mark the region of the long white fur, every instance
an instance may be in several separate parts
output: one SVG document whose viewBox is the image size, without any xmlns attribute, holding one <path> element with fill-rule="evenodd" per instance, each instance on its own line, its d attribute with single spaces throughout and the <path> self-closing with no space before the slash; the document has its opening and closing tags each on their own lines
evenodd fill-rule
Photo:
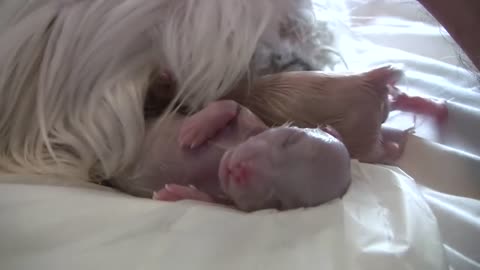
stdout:
<svg viewBox="0 0 480 270">
<path fill-rule="evenodd" d="M 261 42 L 275 44 L 280 22 L 288 16 L 305 16 L 308 0 L 26 0 L 19 2 L 15 9 L 4 11 L 0 33 L 0 171 L 60 175 L 83 181 L 115 177 L 129 170 L 138 156 L 145 130 L 143 104 L 150 77 L 157 70 L 170 70 L 179 84 L 176 98 L 196 109 L 227 92 L 248 71 L 254 55 Z"/>
</svg>

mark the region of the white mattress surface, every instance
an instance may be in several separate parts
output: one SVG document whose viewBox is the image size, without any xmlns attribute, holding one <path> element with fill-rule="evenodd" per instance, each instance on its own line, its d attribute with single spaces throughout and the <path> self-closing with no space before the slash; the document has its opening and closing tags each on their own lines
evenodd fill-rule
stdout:
<svg viewBox="0 0 480 270">
<path fill-rule="evenodd" d="M 353 161 L 353 181 L 351 190 L 340 200 L 336 200 L 321 207 L 284 212 L 269 210 L 246 214 L 219 206 L 187 202 L 171 204 L 130 197 L 106 190 L 90 189 L 79 186 L 42 186 L 28 185 L 29 181 L 39 182 L 39 179 L 16 177 L 5 180 L 0 190 L 0 269 L 126 269 L 340 269 L 399 269 L 447 269 L 442 244 L 435 217 L 418 190 L 413 180 L 398 169 L 363 164 Z"/>
<path fill-rule="evenodd" d="M 417 136 L 412 136 L 398 168 L 353 163 L 354 182 L 344 198 L 316 208 L 285 212 L 263 211 L 248 215 L 218 206 L 188 202 L 171 204 L 129 197 L 104 188 L 71 182 L 67 179 L 40 179 L 24 176 L 0 176 L 0 269 L 242 269 L 423 269 L 464 269 L 480 269 L 480 165 L 480 109 L 479 84 L 459 65 L 455 48 L 438 26 L 412 1 L 362 1 L 348 0 L 347 5 L 354 17 L 352 29 L 357 38 L 352 39 L 346 34 L 342 50 L 350 69 L 360 69 L 387 63 L 402 64 L 408 73 L 400 85 L 411 92 L 450 99 L 451 114 L 447 125 L 440 127 L 421 117 L 417 119 Z M 411 127 L 413 116 L 406 114 L 394 114 L 388 124 L 400 127 Z"/>
<path fill-rule="evenodd" d="M 404 156 L 399 163 L 399 167 L 414 178 L 438 220 L 443 239 L 447 256 L 452 269 L 480 269 L 480 104 L 480 82 L 474 77 L 462 52 L 443 28 L 415 1 L 393 0 L 348 0 L 347 4 L 353 17 L 352 31 L 358 36 L 357 41 L 363 45 L 348 49 L 353 53 L 351 58 L 360 69 L 367 63 L 372 66 L 390 63 L 402 65 L 406 72 L 406 77 L 400 84 L 401 88 L 407 92 L 449 100 L 449 120 L 443 125 L 438 125 L 426 117 L 417 117 L 416 122 L 411 114 L 401 113 L 393 113 L 387 124 L 407 129 L 416 123 L 417 133 L 409 142 Z"/>
</svg>

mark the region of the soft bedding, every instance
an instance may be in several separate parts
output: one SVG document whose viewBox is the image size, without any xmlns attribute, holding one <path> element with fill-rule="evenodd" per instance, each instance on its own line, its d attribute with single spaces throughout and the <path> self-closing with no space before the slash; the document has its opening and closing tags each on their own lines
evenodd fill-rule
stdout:
<svg viewBox="0 0 480 270">
<path fill-rule="evenodd" d="M 352 31 L 363 45 L 356 48 L 356 60 L 359 64 L 374 60 L 372 65 L 390 63 L 401 64 L 407 71 L 407 75 L 401 84 L 401 88 L 412 93 L 445 99 L 450 101 L 449 107 L 450 111 L 448 122 L 440 127 L 428 118 L 417 117 L 416 122 L 412 115 L 404 113 L 393 114 L 387 124 L 399 127 L 410 127 L 416 123 L 417 132 L 407 146 L 406 152 L 399 164 L 400 168 L 414 178 L 426 200 L 434 212 L 439 224 L 448 260 L 453 269 L 480 269 L 480 115 L 480 83 L 467 68 L 468 62 L 462 52 L 445 31 L 419 4 L 413 1 L 391 0 L 368 1 L 350 0 L 347 4 L 353 19 Z"/>
<path fill-rule="evenodd" d="M 7 269 L 201 269 L 354 269 L 447 269 L 442 245 L 435 218 L 410 177 L 398 169 L 362 164 L 354 161 L 352 165 L 354 179 L 351 190 L 342 200 L 337 200 L 320 207 L 286 212 L 262 211 L 247 215 L 223 207 L 189 202 L 170 204 L 135 198 L 106 190 L 89 189 L 79 186 L 56 187 L 13 184 L 22 182 L 22 176 L 3 184 L 0 190 L 0 269 Z"/>
<path fill-rule="evenodd" d="M 0 269 L 256 269 L 423 269 L 479 269 L 480 209 L 480 141 L 476 139 L 480 128 L 480 96 L 477 82 L 470 77 L 470 73 L 460 68 L 456 57 L 458 52 L 434 21 L 412 1 L 346 1 L 353 17 L 352 31 L 356 36 L 342 52 L 352 69 L 388 63 L 402 64 L 408 73 L 401 85 L 411 92 L 452 99 L 450 119 L 446 127 L 439 130 L 427 119 L 417 118 L 417 136 L 412 136 L 398 168 L 364 164 L 353 161 L 353 183 L 347 194 L 341 199 L 313 209 L 301 209 L 289 212 L 263 211 L 247 215 L 223 207 L 190 202 L 171 204 L 129 197 L 106 188 L 73 182 L 69 179 L 37 179 L 27 176 L 4 176 L 0 178 Z M 407 114 L 393 114 L 388 124 L 400 127 L 411 127 L 414 118 Z"/>
</svg>

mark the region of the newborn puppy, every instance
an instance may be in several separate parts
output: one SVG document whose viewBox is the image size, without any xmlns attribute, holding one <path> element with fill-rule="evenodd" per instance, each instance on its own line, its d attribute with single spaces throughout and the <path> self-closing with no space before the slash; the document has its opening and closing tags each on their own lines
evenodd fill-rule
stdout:
<svg viewBox="0 0 480 270">
<path fill-rule="evenodd" d="M 444 120 L 448 110 L 444 103 L 420 97 L 412 97 L 405 94 L 394 86 L 403 75 L 402 71 L 389 66 L 385 66 L 362 73 L 344 75 L 310 71 L 279 73 L 265 76 L 255 81 L 251 91 L 244 91 L 241 87 L 231 93 L 228 97 L 237 101 L 249 109 L 269 126 L 281 125 L 286 122 L 293 122 L 297 127 L 311 128 L 321 124 L 328 124 L 339 132 L 352 158 L 365 162 L 374 163 L 393 164 L 400 156 L 403 151 L 408 132 L 382 127 L 382 123 L 387 119 L 390 111 L 399 110 L 432 115 Z"/>
<path fill-rule="evenodd" d="M 118 188 L 134 195 L 152 196 L 156 200 L 173 201 L 188 199 L 231 204 L 244 211 L 252 211 L 269 208 L 284 210 L 301 207 L 315 206 L 339 197 L 345 193 L 350 183 L 350 161 L 347 149 L 335 136 L 339 136 L 331 129 L 302 129 L 284 126 L 270 129 L 252 113 L 235 102 L 228 100 L 212 102 L 203 110 L 187 118 L 177 115 L 163 121 L 158 120 L 149 127 L 145 144 L 144 155 L 128 181 L 117 179 L 114 183 Z"/>
<path fill-rule="evenodd" d="M 255 136 L 243 143 L 227 151 L 221 161 L 219 174 L 222 190 L 229 195 L 239 208 L 248 210 L 261 209 L 266 206 L 281 209 L 291 209 L 301 207 L 316 206 L 341 196 L 346 192 L 351 180 L 349 155 L 344 145 L 337 139 L 330 134 L 319 129 L 302 129 L 290 127 L 279 127 L 270 129 Z"/>
</svg>

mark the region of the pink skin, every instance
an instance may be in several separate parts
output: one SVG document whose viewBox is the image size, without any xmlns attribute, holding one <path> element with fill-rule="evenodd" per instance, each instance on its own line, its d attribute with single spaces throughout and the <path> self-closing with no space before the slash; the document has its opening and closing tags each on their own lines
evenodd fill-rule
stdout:
<svg viewBox="0 0 480 270">
<path fill-rule="evenodd" d="M 264 208 L 275 208 L 284 209 L 319 204 L 340 196 L 345 192 L 350 182 L 349 175 L 338 175 L 342 171 L 349 171 L 348 165 L 344 162 L 348 157 L 341 144 L 341 135 L 331 126 L 326 125 L 314 130 L 305 130 L 288 127 L 283 127 L 261 130 L 256 135 L 241 143 L 225 152 L 219 166 L 219 184 L 226 195 L 232 200 L 236 207 L 246 211 L 252 211 Z M 179 144 L 186 148 L 194 149 L 220 133 L 225 126 L 238 116 L 240 106 L 236 102 L 225 100 L 212 103 L 205 109 L 186 119 L 180 130 L 179 139 Z M 402 93 L 395 96 L 390 105 L 390 109 L 398 109 L 444 117 L 446 109 L 445 105 L 425 98 L 410 97 Z M 379 157 L 387 163 L 388 160 L 396 160 L 402 154 L 407 132 L 381 127 L 382 142 L 374 156 Z M 208 194 L 199 190 L 192 186 L 184 186 L 172 184 L 153 194 L 153 199 L 165 201 L 193 200 L 213 203 L 218 201 Z M 343 164 L 335 169 L 320 166 L 325 162 L 320 160 L 323 155 L 318 154 L 315 158 L 315 151 L 309 155 L 304 154 L 309 150 L 318 148 L 317 153 L 326 153 L 330 156 L 338 154 L 338 163 Z M 320 182 L 321 175 L 333 175 L 338 181 L 324 185 L 316 189 L 310 188 Z M 291 138 L 296 138 L 296 145 L 286 150 L 285 146 Z M 316 158 L 320 161 L 312 165 L 307 162 Z M 314 197 L 307 193 L 315 189 Z M 285 190 L 290 192 L 281 192 Z"/>
<path fill-rule="evenodd" d="M 289 127 L 279 127 L 270 129 L 251 138 L 226 152 L 221 161 L 219 171 L 219 178 L 222 189 L 235 203 L 238 208 L 245 211 L 253 211 L 266 208 L 289 209 L 301 207 L 315 206 L 342 196 L 346 191 L 350 183 L 350 161 L 348 152 L 344 145 L 333 136 L 319 129 L 301 129 Z"/>
<path fill-rule="evenodd" d="M 191 116 L 186 119 L 181 126 L 178 138 L 178 142 L 181 147 L 192 149 L 196 148 L 200 146 L 210 139 L 214 137 L 230 123 L 238 114 L 241 107 L 236 102 L 229 100 L 214 102 L 210 103 L 206 108 Z M 208 194 L 199 190 L 192 186 L 184 186 L 172 184 L 173 185 L 166 185 L 164 189 L 154 193 L 153 199 L 172 202 L 182 200 L 194 200 L 208 202 L 215 202 L 214 198 Z"/>
<path fill-rule="evenodd" d="M 409 96 L 391 85 L 391 98 L 388 106 L 391 111 L 396 110 L 418 114 L 427 115 L 435 118 L 440 123 L 445 122 L 448 118 L 448 109 L 445 102 L 417 96 Z M 373 159 L 371 160 L 368 159 L 360 161 L 370 162 L 372 161 L 392 165 L 394 165 L 395 162 L 402 154 L 406 145 L 407 135 L 413 132 L 414 128 L 403 131 L 393 128 L 381 127 L 381 145 L 373 149 L 372 153 Z"/>
<path fill-rule="evenodd" d="M 214 202 L 214 199 L 209 195 L 196 189 L 195 187 L 191 186 L 184 186 L 173 184 L 165 185 L 165 188 L 157 192 L 154 192 L 153 197 L 154 200 L 169 201 L 175 201 L 188 199 L 207 202 Z"/>
<path fill-rule="evenodd" d="M 349 171 L 341 142 L 343 137 L 332 127 L 324 126 L 319 129 L 304 130 L 288 127 L 283 127 L 268 129 L 260 124 L 258 131 L 245 141 L 227 149 L 220 162 L 218 173 L 221 188 L 237 207 L 243 210 L 250 211 L 266 208 L 275 208 L 286 209 L 303 206 L 316 205 L 341 196 L 346 190 L 350 182 L 349 176 L 338 172 Z M 243 112 L 235 101 L 224 100 L 214 102 L 198 113 L 186 119 L 181 126 L 178 138 L 179 144 L 185 148 L 194 149 L 219 136 L 227 125 L 239 117 L 239 112 Z M 386 74 L 392 78 L 386 83 L 390 89 L 389 94 L 391 99 L 386 103 L 386 114 L 391 110 L 398 110 L 430 115 L 444 121 L 448 114 L 446 103 L 425 98 L 408 96 L 392 86 L 397 80 L 395 74 Z M 380 133 L 380 143 L 373 148 L 370 156 L 365 158 L 364 162 L 389 164 L 399 158 L 403 151 L 408 132 L 382 127 Z M 166 201 L 191 200 L 210 202 L 218 202 L 213 197 L 191 186 L 169 185 L 154 194 L 154 199 Z M 334 166 L 322 166 L 325 162 L 322 158 L 336 155 L 338 159 Z M 292 138 L 296 138 L 294 146 L 284 148 Z M 332 176 L 324 182 L 321 177 L 328 175 Z M 250 116 L 251 123 L 259 120 Z M 317 161 L 312 166 L 311 160 Z M 327 181 L 333 178 L 338 181 Z"/>
<path fill-rule="evenodd" d="M 444 101 L 429 99 L 421 97 L 414 96 L 410 96 L 404 93 L 399 93 L 394 96 L 391 102 L 391 110 L 398 110 L 406 112 L 410 112 L 432 116 L 436 118 L 440 122 L 444 122 L 448 117 L 448 109 L 446 104 Z"/>
<path fill-rule="evenodd" d="M 251 211 L 268 208 L 287 209 L 317 205 L 338 197 L 344 193 L 350 183 L 349 157 L 348 152 L 344 146 L 336 137 L 341 137 L 332 127 L 326 126 L 314 130 L 283 127 L 269 129 L 259 126 L 258 131 L 245 141 L 230 148 L 224 154 L 219 166 L 219 184 L 224 193 L 232 200 L 236 207 L 242 210 Z M 198 147 L 220 133 L 232 119 L 250 119 L 249 124 L 259 120 L 253 116 L 245 113 L 238 104 L 232 101 L 225 100 L 212 103 L 200 112 L 186 119 L 180 129 L 179 142 L 183 147 L 192 149 Z M 165 188 L 155 193 L 153 199 L 164 201 L 195 200 L 209 202 L 216 202 L 213 197 L 191 186 L 167 185 Z M 239 111 L 244 114 L 238 116 Z"/>
<path fill-rule="evenodd" d="M 223 129 L 238 115 L 240 107 L 236 102 L 228 100 L 218 102 L 212 102 L 206 109 L 202 110 L 188 118 L 183 124 L 180 129 L 179 138 L 179 144 L 183 147 L 187 147 L 194 148 L 202 144 L 208 140 L 214 137 L 217 133 Z"/>
<path fill-rule="evenodd" d="M 385 106 L 384 111 L 387 118 L 390 111 L 398 110 L 400 111 L 426 115 L 433 117 L 441 124 L 448 119 L 448 110 L 446 102 L 418 96 L 410 96 L 398 89 L 395 85 L 399 79 L 403 76 L 403 71 L 387 67 L 378 69 L 370 73 L 374 76 L 378 76 L 384 79 L 388 92 L 387 98 L 385 101 Z M 393 166 L 395 162 L 402 154 L 406 145 L 407 135 L 414 131 L 410 129 L 404 131 L 392 128 L 380 127 L 380 142 L 373 147 L 370 154 L 359 160 L 363 162 L 388 164 Z"/>
</svg>

